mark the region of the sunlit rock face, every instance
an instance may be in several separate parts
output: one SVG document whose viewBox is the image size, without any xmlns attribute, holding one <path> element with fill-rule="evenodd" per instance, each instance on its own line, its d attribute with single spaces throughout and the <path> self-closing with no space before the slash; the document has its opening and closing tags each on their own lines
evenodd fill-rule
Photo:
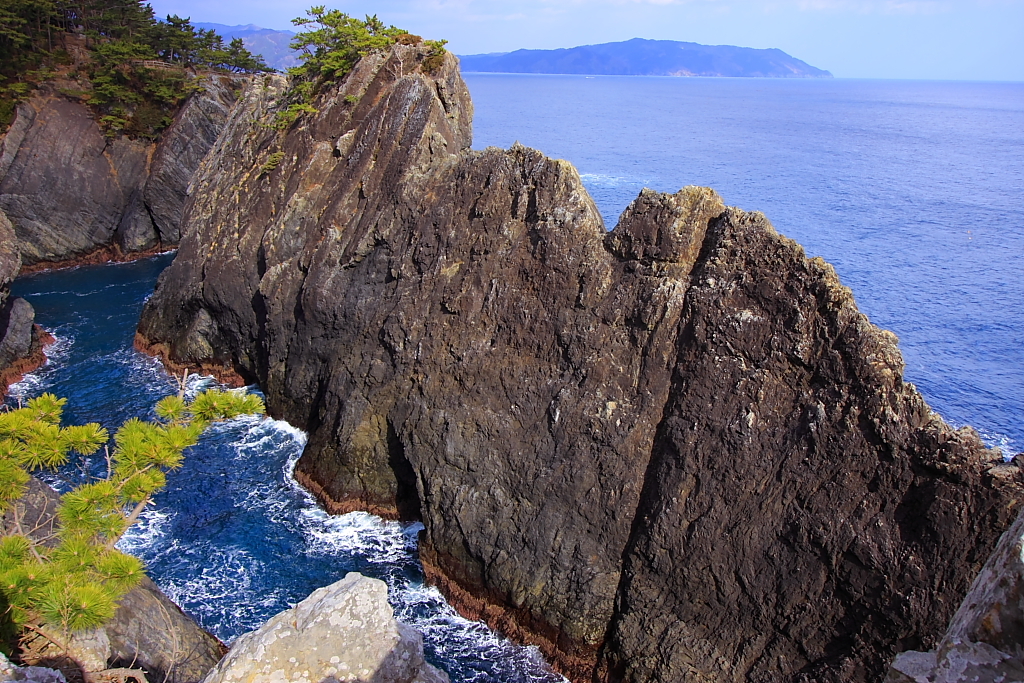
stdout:
<svg viewBox="0 0 1024 683">
<path fill-rule="evenodd" d="M 887 675 L 886 683 L 995 683 L 1024 680 L 1024 514 L 1002 536 L 996 548 L 974 581 L 936 649 L 928 652 L 908 651 L 896 657 Z"/>
<path fill-rule="evenodd" d="M 294 683 L 321 683 L 325 681 L 373 683 L 448 683 L 448 676 L 424 661 L 422 635 L 414 629 L 395 620 L 384 582 L 353 572 L 340 581 L 317 590 L 294 607 L 275 616 L 259 629 L 239 637 L 215 669 L 204 679 L 204 683 L 277 683 L 283 681 Z"/>
<path fill-rule="evenodd" d="M 984 447 L 972 429 L 954 431 L 937 418 L 903 376 L 895 336 L 871 326 L 829 266 L 776 232 L 763 215 L 728 208 L 712 189 L 688 187 L 673 195 L 643 191 L 609 233 L 572 165 L 527 148 L 471 150 L 471 103 L 453 56 L 428 73 L 422 46 L 399 46 L 364 58 L 347 78 L 313 102 L 316 109 L 281 132 L 271 126 L 284 101 L 285 79 L 264 76 L 246 91 L 220 139 L 197 173 L 186 207 L 181 248 L 143 312 L 137 344 L 176 362 L 232 372 L 263 387 L 271 412 L 310 432 L 296 475 L 333 512 L 361 509 L 424 522 L 421 555 L 425 571 L 459 609 L 543 650 L 562 671 L 577 681 L 875 681 L 896 651 L 928 643 L 940 631 L 1024 497 L 1021 471 Z"/>
<path fill-rule="evenodd" d="M 14 225 L 23 265 L 60 264 L 90 258 L 119 258 L 129 254 L 176 245 L 180 239 L 181 212 L 192 175 L 220 133 L 246 77 L 213 74 L 202 78 L 200 89 L 187 100 L 158 141 L 133 140 L 125 136 L 107 137 L 88 108 L 62 95 L 56 85 L 45 85 L 37 94 L 19 106 L 11 126 L 0 140 L 0 206 Z"/>
</svg>

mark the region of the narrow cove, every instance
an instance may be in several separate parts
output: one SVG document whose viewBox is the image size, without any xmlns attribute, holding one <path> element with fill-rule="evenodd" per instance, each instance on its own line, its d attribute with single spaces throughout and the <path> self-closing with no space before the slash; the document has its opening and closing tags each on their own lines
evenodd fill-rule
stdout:
<svg viewBox="0 0 1024 683">
<path fill-rule="evenodd" d="M 460 618 L 436 589 L 425 586 L 415 547 L 421 525 L 386 522 L 365 513 L 328 517 L 290 475 L 305 442 L 305 434 L 278 420 L 241 419 L 212 429 L 187 455 L 185 466 L 170 476 L 168 487 L 122 543 L 123 549 L 144 559 L 152 579 L 207 630 L 228 642 L 352 570 L 387 581 L 396 617 L 424 632 L 426 657 L 449 673 L 452 681 L 560 681 L 534 649 L 514 645 L 480 624 Z M 15 281 L 13 295 L 26 297 L 36 309 L 38 321 L 58 339 L 48 350 L 49 364 L 10 389 L 9 403 L 48 391 L 69 399 L 65 415 L 69 423 L 98 422 L 111 429 L 133 416 L 149 417 L 156 400 L 174 391 L 175 383 L 158 362 L 131 348 L 140 309 L 173 255 L 167 254 L 131 263 L 91 266 L 31 275 Z M 192 375 L 188 387 L 193 392 L 211 380 Z M 49 478 L 56 489 L 67 490 L 61 478 Z"/>
</svg>

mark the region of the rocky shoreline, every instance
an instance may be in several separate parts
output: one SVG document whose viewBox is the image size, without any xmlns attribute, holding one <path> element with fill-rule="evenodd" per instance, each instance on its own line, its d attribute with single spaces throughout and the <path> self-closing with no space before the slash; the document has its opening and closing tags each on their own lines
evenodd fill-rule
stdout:
<svg viewBox="0 0 1024 683">
<path fill-rule="evenodd" d="M 266 76 L 248 90 L 193 182 L 181 248 L 144 310 L 138 333 L 177 363 L 227 367 L 260 383 L 271 413 L 310 433 L 295 475 L 331 509 L 369 508 L 424 523 L 420 547 L 428 575 L 464 614 L 482 617 L 519 640 L 539 643 L 557 667 L 576 681 L 877 681 L 898 651 L 932 645 L 1024 499 L 1024 475 L 967 429 L 952 430 L 903 378 L 896 337 L 869 324 L 829 266 L 776 232 L 763 215 L 731 209 L 709 188 L 687 188 L 674 195 L 643 191 L 609 233 L 573 167 L 526 148 L 470 150 L 472 105 L 453 56 L 425 72 L 425 49 L 396 45 L 389 53 L 368 55 L 338 87 L 312 102 L 316 110 L 280 133 L 266 125 L 284 101 L 284 80 Z"/>
<path fill-rule="evenodd" d="M 75 84 L 56 81 L 46 84 L 18 107 L 13 121 L 0 138 L 0 306 L 5 301 L 12 278 L 41 271 L 110 262 L 124 262 L 148 257 L 175 247 L 179 241 L 181 214 L 193 173 L 219 135 L 234 104 L 236 94 L 249 77 L 211 74 L 203 78 L 197 93 L 187 99 L 159 141 L 132 140 L 124 136 L 106 137 L 90 109 L 69 94 Z M 38 329 L 29 343 L 25 331 L 18 332 L 17 352 L 9 353 L 0 347 L 0 378 L 3 389 L 46 362 L 41 348 L 50 342 Z M 0 338 L 7 340 L 9 311 L 4 310 Z M 22 308 L 18 320 L 31 322 L 30 309 Z"/>
</svg>

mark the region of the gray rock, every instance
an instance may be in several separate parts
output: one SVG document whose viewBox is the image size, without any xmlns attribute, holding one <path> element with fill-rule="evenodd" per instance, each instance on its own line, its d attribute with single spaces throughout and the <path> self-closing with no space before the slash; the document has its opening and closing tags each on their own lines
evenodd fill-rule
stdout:
<svg viewBox="0 0 1024 683">
<path fill-rule="evenodd" d="M 195 171 L 220 134 L 236 101 L 238 90 L 248 81 L 247 77 L 211 74 L 204 77 L 202 93 L 188 100 L 176 117 L 174 122 L 163 135 L 154 155 L 150 173 L 144 189 L 144 203 L 162 245 L 174 245 L 180 241 L 180 226 L 183 208 L 189 185 Z"/>
<path fill-rule="evenodd" d="M 34 327 L 34 310 L 28 302 L 21 298 L 9 299 L 10 285 L 18 273 L 21 265 L 20 251 L 14 229 L 4 212 L 0 210 L 0 394 L 6 390 L 7 383 L 24 371 L 24 362 L 19 363 L 39 350 Z"/>
<path fill-rule="evenodd" d="M 13 129 L 22 130 L 21 118 L 26 109 L 31 109 L 31 121 L 5 174 L 0 181 L 0 205 L 15 226 L 24 262 L 59 261 L 90 252 L 110 242 L 132 193 L 145 181 L 152 144 L 122 138 L 106 139 L 88 108 L 43 88 L 19 110 Z"/>
<path fill-rule="evenodd" d="M 15 666 L 0 652 L 0 682 L 13 681 L 23 681 L 27 683 L 66 683 L 66 679 L 61 671 L 45 667 L 36 667 L 32 666 L 24 667 Z"/>
<path fill-rule="evenodd" d="M 21 264 L 20 251 L 13 225 L 4 212 L 0 209 L 0 304 L 6 297 L 11 283 L 18 274 Z"/>
<path fill-rule="evenodd" d="M 995 549 L 977 576 L 935 651 L 927 652 L 908 651 L 896 656 L 887 675 L 886 683 L 1016 683 L 1024 680 L 1024 562 L 1024 512 L 1000 539 Z"/>
<path fill-rule="evenodd" d="M 0 207 L 14 223 L 23 264 L 73 261 L 113 246 L 125 253 L 143 251 L 160 244 L 173 247 L 180 239 L 181 210 L 192 175 L 222 129 L 245 77 L 229 75 L 204 75 L 201 89 L 187 100 L 158 143 L 105 136 L 88 108 L 61 95 L 54 87 L 46 86 L 18 109 L 12 125 L 0 143 Z"/>
<path fill-rule="evenodd" d="M 0 370 L 11 366 L 14 362 L 29 356 L 32 351 L 34 323 L 34 308 L 24 299 L 19 297 L 5 301 L 0 308 Z"/>
<path fill-rule="evenodd" d="M 226 649 L 216 638 L 201 628 L 160 590 L 147 576 L 139 585 L 123 597 L 112 620 L 103 627 L 109 638 L 108 664 L 114 667 L 136 666 L 146 670 L 151 683 L 194 683 L 203 679 L 222 657 Z"/>
<path fill-rule="evenodd" d="M 232 683 L 239 680 L 248 683 L 316 683 L 350 681 L 365 683 L 447 683 L 448 676 L 424 661 L 422 637 L 416 630 L 395 620 L 387 598 L 387 587 L 384 582 L 353 572 L 336 583 L 317 590 L 293 608 L 280 613 L 271 619 L 261 628 L 240 637 L 203 683 Z"/>
</svg>

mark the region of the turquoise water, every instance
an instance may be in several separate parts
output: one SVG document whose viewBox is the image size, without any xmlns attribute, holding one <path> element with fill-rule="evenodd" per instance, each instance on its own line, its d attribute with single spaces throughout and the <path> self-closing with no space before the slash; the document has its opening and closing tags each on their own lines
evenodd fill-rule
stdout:
<svg viewBox="0 0 1024 683">
<path fill-rule="evenodd" d="M 778 229 L 832 262 L 874 322 L 899 333 L 909 379 L 917 383 L 932 406 L 953 423 L 978 425 L 989 442 L 1013 453 L 1024 448 L 1024 277 L 1024 85 L 713 79 L 604 78 L 473 75 L 467 77 L 476 105 L 476 147 L 520 141 L 578 165 L 609 227 L 643 185 L 669 192 L 689 183 L 714 186 L 730 204 L 766 212 Z M 227 641 L 353 569 L 388 581 L 398 616 L 425 632 L 429 659 L 448 670 L 454 681 L 555 681 L 535 650 L 509 645 L 480 625 L 459 618 L 434 589 L 424 587 L 414 551 L 418 526 L 384 522 L 364 513 L 328 518 L 289 476 L 305 436 L 280 422 L 245 419 L 215 428 L 189 456 L 153 509 L 122 544 L 145 559 L 155 580 L 206 627 Z M 155 401 L 176 388 L 157 362 L 132 350 L 137 314 L 170 255 L 130 264 L 86 267 L 18 279 L 12 290 L 34 303 L 40 323 L 57 336 L 49 365 L 12 388 L 13 400 L 48 390 L 69 398 L 69 421 L 98 421 L 112 428 L 130 416 L 147 415 Z M 204 383 L 193 377 L 190 392 Z"/>
</svg>

